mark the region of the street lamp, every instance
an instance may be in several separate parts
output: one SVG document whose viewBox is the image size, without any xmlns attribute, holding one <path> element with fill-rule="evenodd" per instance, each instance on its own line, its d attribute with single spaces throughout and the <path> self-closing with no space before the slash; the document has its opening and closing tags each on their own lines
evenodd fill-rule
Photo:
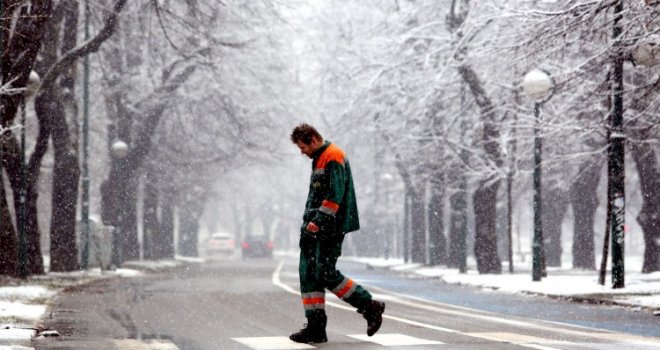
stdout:
<svg viewBox="0 0 660 350">
<path fill-rule="evenodd" d="M 81 269 L 87 269 L 89 258 L 89 241 L 90 225 L 89 221 L 90 209 L 89 211 L 90 193 L 89 158 L 89 80 L 90 76 L 89 63 L 89 55 L 85 55 L 83 63 L 83 103 L 82 138 L 81 187 L 81 234 L 83 242 L 83 246 L 81 260 Z M 84 41 L 89 40 L 89 1 L 85 1 L 84 34 Z"/>
<path fill-rule="evenodd" d="M 533 200 L 534 212 L 534 231 L 532 248 L 533 258 L 533 262 L 532 277 L 533 281 L 540 281 L 545 272 L 542 221 L 542 185 L 541 181 L 542 177 L 541 161 L 542 157 L 542 139 L 540 135 L 540 109 L 541 105 L 549 100 L 553 93 L 555 84 L 550 75 L 545 71 L 538 69 L 533 69 L 525 75 L 522 84 L 522 88 L 526 95 L 535 102 L 534 107 L 535 120 L 534 135 L 534 172 L 533 176 L 534 196 Z"/>
<path fill-rule="evenodd" d="M 121 230 L 123 225 L 122 210 L 121 208 L 117 208 L 114 215 L 117 215 L 114 222 L 115 227 L 113 235 L 113 246 L 114 248 L 112 256 L 112 261 L 115 266 L 119 267 L 123 261 L 123 234 Z M 116 161 L 121 161 L 128 155 L 128 144 L 120 139 L 116 139 L 111 142 L 110 149 L 110 156 Z M 113 201 L 118 199 L 114 196 Z M 111 205 L 117 206 L 116 202 Z M 117 181 L 112 179 L 109 181 Z M 115 187 L 113 191 L 117 190 Z"/>
<path fill-rule="evenodd" d="M 127 143 L 121 140 L 117 139 L 112 142 L 111 147 L 111 154 L 113 158 L 118 159 L 122 159 L 126 157 L 128 153 L 128 147 Z"/>
</svg>

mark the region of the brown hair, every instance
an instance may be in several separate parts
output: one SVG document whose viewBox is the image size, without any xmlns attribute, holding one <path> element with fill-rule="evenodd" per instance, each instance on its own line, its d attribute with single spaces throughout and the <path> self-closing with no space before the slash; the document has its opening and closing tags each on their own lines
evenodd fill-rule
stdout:
<svg viewBox="0 0 660 350">
<path fill-rule="evenodd" d="M 324 140 L 323 139 L 319 132 L 312 126 L 305 123 L 303 123 L 294 128 L 290 136 L 292 142 L 295 144 L 300 141 L 307 145 L 311 144 L 313 138 L 316 138 L 320 140 Z"/>
</svg>

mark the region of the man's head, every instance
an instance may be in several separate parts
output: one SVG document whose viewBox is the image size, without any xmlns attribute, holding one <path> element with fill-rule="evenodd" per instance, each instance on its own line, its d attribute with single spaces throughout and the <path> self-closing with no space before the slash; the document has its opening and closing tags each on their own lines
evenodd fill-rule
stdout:
<svg viewBox="0 0 660 350">
<path fill-rule="evenodd" d="M 314 152 L 323 146 L 324 142 L 322 137 L 316 129 L 312 126 L 308 124 L 304 123 L 294 128 L 290 136 L 292 142 L 298 146 L 301 151 L 301 153 L 306 155 L 311 158 Z"/>
</svg>

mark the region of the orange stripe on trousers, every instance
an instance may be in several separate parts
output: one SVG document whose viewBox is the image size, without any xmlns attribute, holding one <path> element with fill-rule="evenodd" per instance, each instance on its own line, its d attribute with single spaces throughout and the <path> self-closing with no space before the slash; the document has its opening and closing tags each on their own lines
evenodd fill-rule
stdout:
<svg viewBox="0 0 660 350">
<path fill-rule="evenodd" d="M 349 291 L 353 284 L 353 280 L 348 279 L 350 280 L 348 282 L 336 295 L 340 298 L 342 298 L 344 294 L 345 294 Z"/>
<path fill-rule="evenodd" d="M 323 298 L 308 298 L 302 300 L 303 304 L 307 305 L 312 304 L 323 304 L 325 303 L 325 299 Z"/>
</svg>

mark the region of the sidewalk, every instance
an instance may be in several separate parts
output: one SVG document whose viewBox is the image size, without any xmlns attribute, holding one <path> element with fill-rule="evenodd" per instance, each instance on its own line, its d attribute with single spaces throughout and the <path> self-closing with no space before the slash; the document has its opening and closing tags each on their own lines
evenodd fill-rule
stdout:
<svg viewBox="0 0 660 350">
<path fill-rule="evenodd" d="M 547 276 L 538 282 L 532 282 L 531 264 L 514 264 L 514 274 L 508 273 L 508 264 L 502 268 L 502 274 L 491 274 L 479 275 L 474 264 L 468 263 L 468 273 L 460 274 L 457 269 L 449 269 L 445 267 L 431 267 L 420 264 L 405 263 L 400 259 L 360 258 L 346 257 L 349 259 L 363 263 L 372 268 L 387 269 L 405 274 L 412 274 L 441 280 L 447 283 L 473 286 L 505 293 L 531 294 L 582 302 L 607 305 L 616 305 L 636 308 L 641 311 L 649 312 L 660 317 L 660 272 L 645 274 L 640 273 L 641 267 L 641 261 L 637 261 L 634 257 L 626 258 L 625 288 L 617 289 L 611 289 L 611 271 L 607 273 L 605 286 L 598 284 L 598 271 L 582 270 L 573 270 L 569 266 L 558 268 L 547 268 Z"/>
<path fill-rule="evenodd" d="M 202 259 L 178 258 L 174 260 L 167 260 L 154 262 L 144 261 L 125 263 L 123 268 L 112 271 L 103 271 L 98 268 L 68 273 L 50 273 L 40 276 L 32 276 L 25 280 L 0 277 L 0 350 L 32 350 L 31 339 L 35 337 L 57 336 L 57 333 L 43 332 L 45 330 L 37 323 L 45 316 L 49 300 L 62 290 L 101 279 L 116 277 L 132 277 L 141 276 L 146 272 L 150 272 L 178 266 L 191 261 L 198 262 Z"/>
</svg>

